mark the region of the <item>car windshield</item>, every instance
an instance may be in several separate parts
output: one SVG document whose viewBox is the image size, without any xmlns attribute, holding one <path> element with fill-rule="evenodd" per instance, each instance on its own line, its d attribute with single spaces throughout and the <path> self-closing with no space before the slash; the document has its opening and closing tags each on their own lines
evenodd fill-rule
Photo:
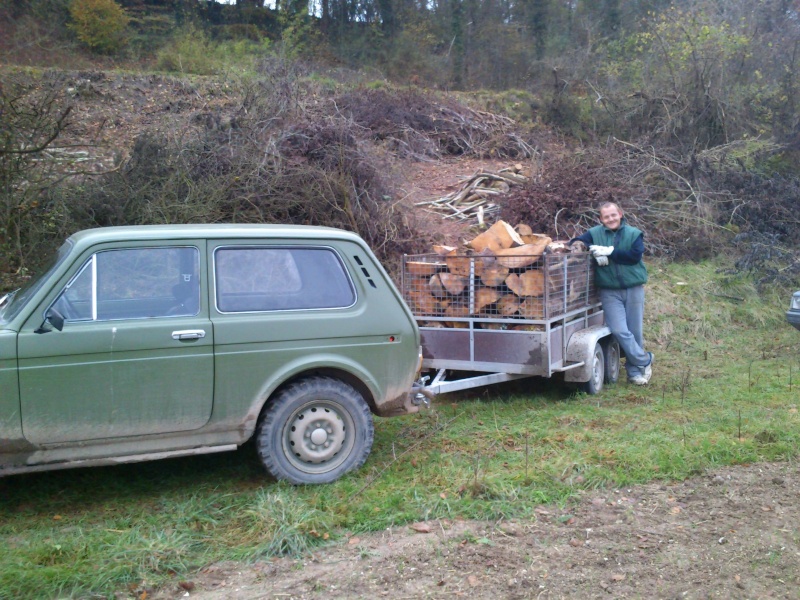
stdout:
<svg viewBox="0 0 800 600">
<path fill-rule="evenodd" d="M 16 316 L 31 297 L 36 293 L 68 255 L 73 245 L 71 241 L 67 239 L 55 254 L 49 257 L 42 265 L 38 272 L 29 278 L 22 287 L 0 297 L 0 323 L 5 323 L 10 321 Z"/>
</svg>

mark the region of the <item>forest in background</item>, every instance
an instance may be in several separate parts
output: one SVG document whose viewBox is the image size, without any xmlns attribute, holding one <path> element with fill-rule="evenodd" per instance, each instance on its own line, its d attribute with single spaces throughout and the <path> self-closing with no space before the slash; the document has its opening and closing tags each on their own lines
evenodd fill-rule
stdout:
<svg viewBox="0 0 800 600">
<path fill-rule="evenodd" d="M 555 214 L 564 222 L 591 218 L 592 203 L 603 198 L 623 199 L 639 218 L 656 252 L 669 256 L 700 259 L 731 243 L 739 245 L 743 268 L 759 270 L 762 282 L 793 281 L 800 271 L 797 258 L 800 145 L 799 93 L 800 3 L 792 0 L 558 0 L 450 0 L 422 3 L 406 0 L 327 0 L 298 2 L 159 0 L 1 0 L 0 9 L 0 59 L 4 66 L 0 91 L 1 271 L 18 272 L 54 240 L 77 227 L 172 220 L 275 220 L 317 222 L 355 229 L 386 254 L 410 247 L 409 221 L 398 220 L 384 166 L 387 152 L 399 160 L 428 160 L 445 156 L 504 156 L 536 165 L 541 176 L 508 199 L 504 216 L 552 229 Z M 109 172 L 89 172 L 54 153 L 80 125 L 71 109 L 88 98 L 79 88 L 85 71 L 167 74 L 197 95 L 205 93 L 196 76 L 224 82 L 230 102 L 169 132 L 145 131 Z M 270 161 L 250 159 L 270 147 Z M 45 72 L 13 67 L 53 67 Z"/>
</svg>

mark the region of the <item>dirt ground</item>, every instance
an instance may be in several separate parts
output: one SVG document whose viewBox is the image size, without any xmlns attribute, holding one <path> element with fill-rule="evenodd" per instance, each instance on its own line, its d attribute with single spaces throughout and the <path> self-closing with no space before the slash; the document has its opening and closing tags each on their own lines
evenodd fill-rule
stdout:
<svg viewBox="0 0 800 600">
<path fill-rule="evenodd" d="M 800 465 L 781 463 L 725 468 L 681 483 L 647 485 L 588 493 L 577 504 L 563 509 L 550 506 L 537 507 L 535 520 L 495 522 L 432 521 L 366 535 L 355 535 L 302 559 L 281 559 L 253 564 L 220 563 L 208 566 L 191 579 L 149 597 L 155 599 L 190 598 L 205 600 L 241 599 L 392 598 L 628 598 L 709 599 L 800 598 L 800 530 L 796 521 L 800 504 Z"/>
</svg>

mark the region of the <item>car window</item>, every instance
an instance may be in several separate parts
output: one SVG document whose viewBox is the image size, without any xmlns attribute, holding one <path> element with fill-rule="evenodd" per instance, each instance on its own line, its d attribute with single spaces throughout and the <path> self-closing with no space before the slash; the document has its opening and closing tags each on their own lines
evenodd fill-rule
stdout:
<svg viewBox="0 0 800 600">
<path fill-rule="evenodd" d="M 355 292 L 348 274 L 338 255 L 330 248 L 276 248 L 239 247 L 218 249 L 214 256 L 217 307 L 222 312 L 247 312 L 348 307 L 355 303 Z"/>
<path fill-rule="evenodd" d="M 140 248 L 104 251 L 94 254 L 65 288 L 53 305 L 64 317 L 66 321 L 107 320 L 151 318 L 170 316 L 192 316 L 198 313 L 200 304 L 199 263 L 199 251 L 194 247 L 170 247 L 166 248 Z"/>
</svg>

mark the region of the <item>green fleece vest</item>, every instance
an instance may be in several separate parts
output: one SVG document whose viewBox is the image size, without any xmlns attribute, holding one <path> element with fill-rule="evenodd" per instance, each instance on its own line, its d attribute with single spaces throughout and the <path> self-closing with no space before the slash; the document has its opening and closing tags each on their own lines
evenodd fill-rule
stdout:
<svg viewBox="0 0 800 600">
<path fill-rule="evenodd" d="M 648 281 L 648 274 L 644 263 L 640 260 L 636 265 L 624 265 L 616 263 L 609 257 L 609 265 L 604 267 L 596 266 L 595 271 L 595 282 L 597 287 L 607 289 L 625 289 L 644 284 Z M 595 245 L 606 246 L 613 246 L 617 249 L 624 250 L 630 250 L 635 240 L 643 233 L 639 230 L 629 225 L 623 220 L 619 228 L 615 232 L 602 225 L 591 228 L 589 232 Z"/>
</svg>

